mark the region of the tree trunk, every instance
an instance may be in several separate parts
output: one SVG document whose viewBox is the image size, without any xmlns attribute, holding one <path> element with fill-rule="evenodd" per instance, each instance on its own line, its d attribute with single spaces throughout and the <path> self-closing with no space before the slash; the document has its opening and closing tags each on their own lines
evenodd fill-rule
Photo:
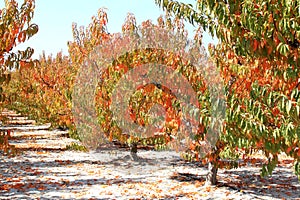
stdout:
<svg viewBox="0 0 300 200">
<path fill-rule="evenodd" d="M 205 185 L 207 185 L 212 186 L 217 184 L 217 172 L 219 167 L 218 162 L 220 158 L 220 155 L 219 155 L 221 151 L 224 147 L 224 143 L 219 140 L 217 140 L 215 147 L 213 147 L 210 157 L 213 159 L 208 163 L 208 173 L 206 177 L 206 181 Z"/>
<path fill-rule="evenodd" d="M 139 160 L 138 159 L 137 152 L 137 143 L 132 143 L 130 146 L 130 151 L 131 159 L 135 161 Z"/>
<path fill-rule="evenodd" d="M 206 181 L 205 185 L 210 185 L 208 186 L 215 185 L 217 184 L 217 173 L 218 169 L 215 164 L 216 163 L 210 162 L 209 161 L 208 169 L 208 173 L 206 177 Z"/>
</svg>

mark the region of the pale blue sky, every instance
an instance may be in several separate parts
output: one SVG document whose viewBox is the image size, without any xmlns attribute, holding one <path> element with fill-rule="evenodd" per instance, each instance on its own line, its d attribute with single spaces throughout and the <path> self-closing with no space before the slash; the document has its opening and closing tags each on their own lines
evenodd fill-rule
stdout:
<svg viewBox="0 0 300 200">
<path fill-rule="evenodd" d="M 165 13 L 156 5 L 154 0 L 50 0 L 36 0 L 36 7 L 33 22 L 39 25 L 39 32 L 24 44 L 18 46 L 18 48 L 23 49 L 29 46 L 35 49 L 34 59 L 38 57 L 44 49 L 46 55 L 53 54 L 53 55 L 62 50 L 64 54 L 67 54 L 67 42 L 72 40 L 72 23 L 75 22 L 80 26 L 82 25 L 86 27 L 91 21 L 91 17 L 97 14 L 98 9 L 106 6 L 108 14 L 108 31 L 112 33 L 121 31 L 121 27 L 128 12 L 132 13 L 136 16 L 137 22 L 139 25 L 143 20 L 152 19 L 155 23 L 158 16 Z M 208 45 L 207 44 L 214 41 L 204 33 L 204 45 Z M 195 0 L 183 0 L 185 2 L 194 4 Z M 0 2 L 0 7 L 4 8 L 4 0 Z M 188 26 L 189 34 L 193 30 L 192 26 Z M 19 0 L 18 2 L 23 2 L 23 0 Z"/>
</svg>

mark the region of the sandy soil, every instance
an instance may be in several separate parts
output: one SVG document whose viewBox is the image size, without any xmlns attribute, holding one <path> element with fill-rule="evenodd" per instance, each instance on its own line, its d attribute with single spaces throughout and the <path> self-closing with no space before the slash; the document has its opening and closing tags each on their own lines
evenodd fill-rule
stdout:
<svg viewBox="0 0 300 200">
<path fill-rule="evenodd" d="M 297 178 L 293 173 L 291 164 L 290 163 L 277 167 L 272 177 L 260 178 L 260 168 L 251 165 L 236 169 L 226 170 L 220 170 L 218 174 L 219 183 L 217 187 L 208 187 L 204 186 L 204 180 L 207 169 L 198 163 L 188 163 L 181 160 L 178 153 L 171 151 L 140 151 L 138 154 L 141 159 L 137 162 L 130 159 L 129 153 L 119 150 L 100 150 L 96 152 L 54 151 L 28 151 L 18 156 L 9 158 L 1 156 L 0 167 L 0 199 L 300 199 L 300 184 Z"/>
</svg>

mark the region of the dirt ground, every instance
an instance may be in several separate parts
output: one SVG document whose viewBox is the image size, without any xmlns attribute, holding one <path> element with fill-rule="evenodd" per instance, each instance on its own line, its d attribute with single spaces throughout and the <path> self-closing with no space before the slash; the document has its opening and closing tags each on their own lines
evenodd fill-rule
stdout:
<svg viewBox="0 0 300 200">
<path fill-rule="evenodd" d="M 1 155 L 0 168 L 0 199 L 244 199 L 300 199 L 300 184 L 292 169 L 292 164 L 288 162 L 283 162 L 278 166 L 271 177 L 260 178 L 260 167 L 251 164 L 237 169 L 225 170 L 219 170 L 218 175 L 219 184 L 215 187 L 204 186 L 205 175 L 207 171 L 206 167 L 196 163 L 189 163 L 182 160 L 177 152 L 169 151 L 140 151 L 137 155 L 141 158 L 138 162 L 131 160 L 128 152 L 120 150 L 101 150 L 88 152 L 62 151 L 27 151 L 15 157 L 8 158 Z"/>
</svg>

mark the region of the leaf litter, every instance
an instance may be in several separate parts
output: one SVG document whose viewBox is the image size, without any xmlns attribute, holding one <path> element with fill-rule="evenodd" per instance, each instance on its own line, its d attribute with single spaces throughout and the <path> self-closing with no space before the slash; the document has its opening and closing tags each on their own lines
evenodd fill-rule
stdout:
<svg viewBox="0 0 300 200">
<path fill-rule="evenodd" d="M 130 153 L 119 150 L 105 150 L 94 152 L 57 151 L 47 151 L 43 152 L 29 151 L 11 158 L 1 156 L 0 173 L 0 199 L 300 199 L 300 185 L 297 177 L 293 174 L 291 162 L 281 162 L 280 166 L 276 168 L 272 176 L 264 178 L 260 177 L 260 168 L 257 163 L 245 165 L 237 169 L 226 170 L 220 169 L 218 173 L 219 184 L 214 187 L 205 186 L 205 175 L 207 171 L 206 167 L 198 163 L 186 162 L 180 159 L 179 153 L 171 151 L 147 151 L 141 150 L 138 154 L 140 159 L 136 161 L 131 160 Z"/>
</svg>

